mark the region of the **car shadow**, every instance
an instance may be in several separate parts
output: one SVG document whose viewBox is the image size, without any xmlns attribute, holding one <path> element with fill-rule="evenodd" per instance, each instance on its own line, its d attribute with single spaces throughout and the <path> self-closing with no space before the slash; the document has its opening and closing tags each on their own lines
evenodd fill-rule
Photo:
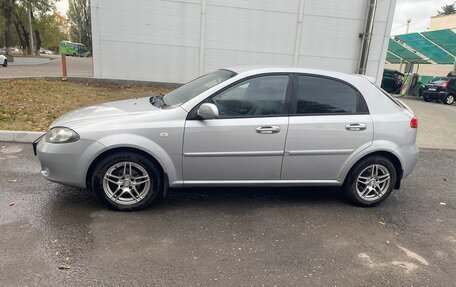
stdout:
<svg viewBox="0 0 456 287">
<path fill-rule="evenodd" d="M 342 189 L 334 187 L 226 187 L 199 187 L 197 188 L 188 188 L 170 189 L 165 200 L 155 203 L 144 211 L 162 210 L 180 208 L 186 208 L 221 205 L 238 206 L 246 205 L 251 207 L 252 205 L 259 206 L 263 204 L 272 205 L 295 204 L 306 206 L 331 204 L 342 205 L 347 205 Z M 52 197 L 47 204 L 50 211 L 58 217 L 67 214 L 63 217 L 79 214 L 79 215 L 86 214 L 103 209 L 109 210 L 96 197 L 93 193 L 82 189 L 57 185 L 54 190 L 57 196 Z"/>
<path fill-rule="evenodd" d="M 160 204 L 161 206 L 169 204 L 189 205 L 203 203 L 229 203 L 229 204 L 254 202 L 259 204 L 262 203 L 274 204 L 289 203 L 299 203 L 314 204 L 344 202 L 344 197 L 340 188 L 316 187 L 263 187 L 213 187 L 202 188 L 197 188 L 170 189 L 166 200 Z"/>
</svg>

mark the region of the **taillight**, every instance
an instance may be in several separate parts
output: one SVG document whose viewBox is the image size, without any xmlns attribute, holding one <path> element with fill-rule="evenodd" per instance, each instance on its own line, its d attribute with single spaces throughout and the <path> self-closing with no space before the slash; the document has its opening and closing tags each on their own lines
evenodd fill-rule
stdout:
<svg viewBox="0 0 456 287">
<path fill-rule="evenodd" d="M 441 86 L 443 89 L 447 89 L 446 88 L 449 83 L 449 80 L 445 81 L 445 83 Z"/>
<path fill-rule="evenodd" d="M 410 127 L 413 128 L 418 128 L 418 121 L 417 117 L 413 117 L 410 122 Z"/>
</svg>

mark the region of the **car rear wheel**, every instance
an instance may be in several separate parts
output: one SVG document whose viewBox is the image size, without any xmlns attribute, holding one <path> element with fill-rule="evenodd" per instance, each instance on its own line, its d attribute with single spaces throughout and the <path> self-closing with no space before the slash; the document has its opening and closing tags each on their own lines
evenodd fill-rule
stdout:
<svg viewBox="0 0 456 287">
<path fill-rule="evenodd" d="M 450 94 L 448 95 L 447 95 L 444 101 L 444 103 L 448 105 L 452 105 L 454 102 L 454 95 Z"/>
<path fill-rule="evenodd" d="M 99 200 L 111 208 L 116 210 L 125 211 L 130 211 L 142 209 L 151 205 L 163 192 L 162 181 L 160 170 L 152 161 L 138 154 L 130 152 L 121 152 L 107 157 L 100 161 L 100 162 L 94 170 L 92 178 L 92 188 Z"/>
<path fill-rule="evenodd" d="M 348 176 L 345 186 L 345 192 L 348 199 L 353 203 L 359 206 L 368 207 L 377 205 L 384 201 L 391 193 L 395 186 L 397 175 L 396 169 L 390 160 L 381 156 L 374 156 L 363 159 L 354 166 Z"/>
<path fill-rule="evenodd" d="M 3 63 L 3 67 L 7 67 L 8 65 L 8 61 L 5 59 Z"/>
<path fill-rule="evenodd" d="M 426 102 L 430 102 L 432 100 L 430 99 L 425 96 L 423 96 L 423 100 Z"/>
</svg>

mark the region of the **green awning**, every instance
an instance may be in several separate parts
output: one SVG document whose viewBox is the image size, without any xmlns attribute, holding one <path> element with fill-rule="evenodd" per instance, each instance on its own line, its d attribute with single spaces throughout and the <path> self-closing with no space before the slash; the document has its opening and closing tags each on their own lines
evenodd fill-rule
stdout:
<svg viewBox="0 0 456 287">
<path fill-rule="evenodd" d="M 390 38 L 387 57 L 387 61 L 391 63 L 396 63 L 397 59 L 393 57 L 397 57 L 408 62 L 415 63 L 423 63 L 452 64 L 455 62 L 456 56 L 456 29 L 444 29 L 446 30 L 430 31 L 419 33 L 413 33 L 400 35 Z"/>
<path fill-rule="evenodd" d="M 424 59 L 420 56 L 411 51 L 400 44 L 396 41 L 390 38 L 389 44 L 388 51 L 393 54 L 397 57 L 399 57 L 408 62 L 412 63 L 429 64 L 430 62 Z"/>
<path fill-rule="evenodd" d="M 454 57 L 445 51 L 437 45 L 429 40 L 419 33 L 413 33 L 409 34 L 399 35 L 394 37 L 404 44 L 412 48 L 424 56 L 430 59 L 438 64 L 452 64 L 454 61 Z"/>
<path fill-rule="evenodd" d="M 456 57 L 456 34 L 454 30 L 448 29 L 446 30 L 433 31 L 425 32 L 421 33 L 422 35 L 433 42 L 438 45 L 446 51 L 450 53 L 454 57 Z"/>
<path fill-rule="evenodd" d="M 401 58 L 398 57 L 393 54 L 392 53 L 388 51 L 387 53 L 386 60 L 387 61 L 390 63 L 395 64 L 401 63 Z"/>
</svg>

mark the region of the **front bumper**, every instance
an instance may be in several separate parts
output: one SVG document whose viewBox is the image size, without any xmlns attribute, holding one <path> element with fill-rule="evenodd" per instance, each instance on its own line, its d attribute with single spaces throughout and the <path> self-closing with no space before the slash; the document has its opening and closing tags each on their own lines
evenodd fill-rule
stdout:
<svg viewBox="0 0 456 287">
<path fill-rule="evenodd" d="M 87 171 L 92 161 L 105 146 L 96 141 L 84 139 L 81 139 L 75 142 L 60 144 L 50 143 L 40 138 L 35 141 L 33 145 L 41 165 L 41 175 L 45 178 L 50 181 L 72 186 L 84 188 L 86 187 L 86 179 Z"/>
<path fill-rule="evenodd" d="M 34 155 L 37 156 L 37 149 L 36 151 L 37 147 L 39 141 L 40 142 L 46 134 L 43 134 L 32 143 Z"/>
</svg>

